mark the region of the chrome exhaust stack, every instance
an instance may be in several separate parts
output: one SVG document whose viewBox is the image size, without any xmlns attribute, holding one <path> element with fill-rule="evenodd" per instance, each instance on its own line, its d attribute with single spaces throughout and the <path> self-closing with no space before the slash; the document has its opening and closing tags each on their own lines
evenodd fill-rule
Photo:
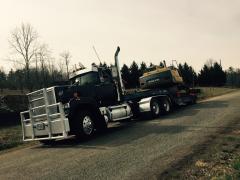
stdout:
<svg viewBox="0 0 240 180">
<path fill-rule="evenodd" d="M 118 55 L 120 51 L 120 47 L 118 46 L 116 51 L 115 54 L 114 59 L 115 57 L 115 65 L 117 69 L 118 79 L 118 88 L 121 95 L 121 96 L 124 95 L 125 91 L 125 90 L 122 79 L 119 65 Z"/>
</svg>

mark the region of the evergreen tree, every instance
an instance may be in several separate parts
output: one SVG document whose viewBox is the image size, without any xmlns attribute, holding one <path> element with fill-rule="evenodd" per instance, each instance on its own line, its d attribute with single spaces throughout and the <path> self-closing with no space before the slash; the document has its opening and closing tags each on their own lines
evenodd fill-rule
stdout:
<svg viewBox="0 0 240 180">
<path fill-rule="evenodd" d="M 139 74 L 141 77 L 146 70 L 147 70 L 147 66 L 145 62 L 142 61 L 141 65 L 140 66 Z"/>
<path fill-rule="evenodd" d="M 4 89 L 5 87 L 6 89 L 7 83 L 6 85 L 7 80 L 6 77 L 6 73 L 5 72 L 0 70 L 0 90 Z"/>
<path fill-rule="evenodd" d="M 178 68 L 180 75 L 181 76 L 182 76 L 184 83 L 190 86 L 194 86 L 197 82 L 197 75 L 193 68 L 190 66 L 185 62 L 182 66 L 181 62 L 178 67 Z"/>
<path fill-rule="evenodd" d="M 155 66 L 151 61 L 149 67 L 150 68 L 152 67 Z"/>
<path fill-rule="evenodd" d="M 130 88 L 130 71 L 127 65 L 125 64 L 124 64 L 121 70 L 121 73 L 122 77 L 125 87 L 126 88 Z"/>
<path fill-rule="evenodd" d="M 136 62 L 134 60 L 130 67 L 130 81 L 131 87 L 135 88 L 138 87 L 139 87 L 139 80 L 140 74 L 138 66 Z"/>
<path fill-rule="evenodd" d="M 165 66 L 163 62 L 161 61 L 159 65 L 160 67 L 164 67 Z"/>
<path fill-rule="evenodd" d="M 213 70 L 212 77 L 213 75 L 212 80 L 213 78 L 212 84 L 215 86 L 223 86 L 226 82 L 226 74 L 222 69 L 221 65 L 216 62 L 215 62 L 213 66 Z"/>
<path fill-rule="evenodd" d="M 16 77 L 14 72 L 12 68 L 9 72 L 8 76 L 7 77 L 7 81 L 8 83 L 7 84 L 9 89 L 17 89 L 16 82 Z"/>
<path fill-rule="evenodd" d="M 233 67 L 229 67 L 229 68 L 226 73 L 226 84 L 231 86 L 234 87 L 240 87 L 240 69 L 234 69 Z"/>
<path fill-rule="evenodd" d="M 204 66 L 201 70 L 198 77 L 199 83 L 202 86 L 221 86 L 225 85 L 226 81 L 226 72 L 224 72 L 221 66 L 221 65 L 216 62 L 212 62 L 210 66 L 209 63 L 204 65 Z"/>
<path fill-rule="evenodd" d="M 200 70 L 199 76 L 198 74 L 198 79 L 199 85 L 204 86 L 208 86 L 210 83 L 210 79 L 209 75 L 210 73 L 210 69 L 205 63 L 204 67 Z"/>
</svg>

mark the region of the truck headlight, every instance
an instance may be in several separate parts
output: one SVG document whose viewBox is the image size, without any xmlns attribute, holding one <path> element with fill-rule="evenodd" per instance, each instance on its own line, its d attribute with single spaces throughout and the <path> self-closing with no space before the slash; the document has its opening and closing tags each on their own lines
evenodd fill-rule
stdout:
<svg viewBox="0 0 240 180">
<path fill-rule="evenodd" d="M 66 108 L 70 108 L 70 104 L 68 103 L 66 103 L 63 105 L 64 109 Z"/>
<path fill-rule="evenodd" d="M 70 108 L 70 104 L 68 103 L 67 103 L 63 104 L 63 106 L 65 115 L 68 115 L 69 113 Z"/>
</svg>

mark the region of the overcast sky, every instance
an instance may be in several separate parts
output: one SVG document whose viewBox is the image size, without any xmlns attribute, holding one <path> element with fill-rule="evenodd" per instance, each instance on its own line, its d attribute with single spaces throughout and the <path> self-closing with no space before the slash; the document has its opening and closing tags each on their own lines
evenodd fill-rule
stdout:
<svg viewBox="0 0 240 180">
<path fill-rule="evenodd" d="M 47 43 L 57 60 L 61 52 L 65 50 L 69 50 L 73 57 L 73 63 L 80 62 L 88 67 L 93 62 L 99 62 L 98 61 L 91 46 L 95 46 L 102 60 L 108 63 L 113 63 L 113 57 L 115 50 L 118 45 L 121 47 L 120 58 L 121 63 L 129 63 L 133 60 L 139 62 L 144 61 L 148 63 L 152 62 L 156 64 L 165 59 L 169 64 L 173 58 L 180 62 L 186 61 L 198 71 L 209 58 L 221 60 L 224 68 L 232 66 L 240 69 L 240 0 L 83 0 L 0 0 L 0 66 L 9 69 L 12 65 L 4 60 L 10 53 L 8 41 L 10 33 L 15 27 L 20 26 L 22 22 L 29 23 L 34 27 L 40 36 L 41 42 Z"/>
</svg>

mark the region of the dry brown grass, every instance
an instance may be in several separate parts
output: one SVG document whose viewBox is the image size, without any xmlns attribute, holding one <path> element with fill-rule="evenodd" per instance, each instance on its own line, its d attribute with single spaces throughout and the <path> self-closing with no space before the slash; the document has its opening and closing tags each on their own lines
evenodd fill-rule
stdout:
<svg viewBox="0 0 240 180">
<path fill-rule="evenodd" d="M 236 91 L 236 89 L 224 87 L 199 87 L 200 90 L 201 88 L 201 93 L 199 95 L 199 99 L 204 99 L 212 97 L 218 96 L 229 93 L 235 91 Z"/>
<path fill-rule="evenodd" d="M 22 144 L 23 143 L 22 138 L 21 126 L 17 125 L 18 126 L 4 127 L 0 128 L 0 151 L 6 149 L 10 148 L 15 147 Z"/>
</svg>

